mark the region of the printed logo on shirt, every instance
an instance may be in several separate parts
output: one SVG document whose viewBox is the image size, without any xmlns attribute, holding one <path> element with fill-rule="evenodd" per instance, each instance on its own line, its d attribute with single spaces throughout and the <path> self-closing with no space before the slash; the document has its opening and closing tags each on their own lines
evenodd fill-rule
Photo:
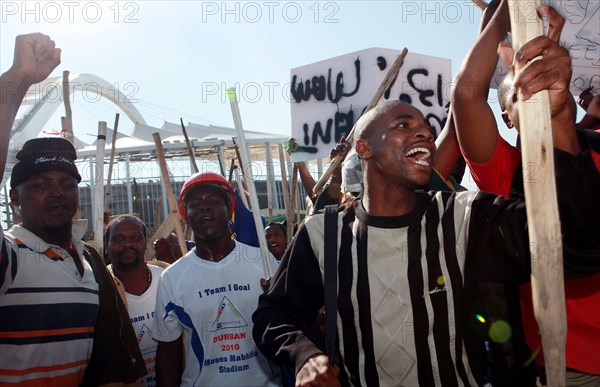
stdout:
<svg viewBox="0 0 600 387">
<path fill-rule="evenodd" d="M 249 326 L 243 317 L 232 303 L 228 298 L 229 297 L 224 296 L 220 304 L 218 309 L 217 316 L 211 327 L 211 332 L 214 332 L 225 329 L 231 329 Z"/>
<path fill-rule="evenodd" d="M 428 291 L 427 294 L 431 296 L 437 293 L 446 292 L 446 286 L 442 286 L 444 287 L 436 287 Z M 422 298 L 424 298 L 427 296 L 425 295 L 424 294 Z"/>
</svg>

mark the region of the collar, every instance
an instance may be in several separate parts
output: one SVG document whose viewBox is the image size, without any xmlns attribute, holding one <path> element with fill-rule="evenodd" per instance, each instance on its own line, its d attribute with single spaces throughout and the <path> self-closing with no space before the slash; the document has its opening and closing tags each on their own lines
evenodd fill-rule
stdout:
<svg viewBox="0 0 600 387">
<path fill-rule="evenodd" d="M 7 234 L 20 241 L 28 248 L 33 251 L 37 252 L 41 254 L 45 254 L 50 250 L 58 253 L 63 252 L 68 255 L 68 251 L 64 250 L 59 246 L 54 244 L 48 243 L 40 238 L 35 234 L 20 225 L 16 225 L 6 232 Z M 83 257 L 84 242 L 82 240 L 87 227 L 87 220 L 85 219 L 73 220 L 71 242 L 80 257 Z"/>
</svg>

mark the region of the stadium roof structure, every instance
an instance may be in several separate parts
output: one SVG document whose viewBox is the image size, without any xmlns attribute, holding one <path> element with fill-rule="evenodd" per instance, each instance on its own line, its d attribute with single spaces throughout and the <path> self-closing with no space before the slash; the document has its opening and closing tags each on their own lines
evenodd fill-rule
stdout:
<svg viewBox="0 0 600 387">
<path fill-rule="evenodd" d="M 118 107 L 134 124 L 133 131 L 129 134 L 117 132 L 115 154 L 132 154 L 151 153 L 157 150 L 152 133 L 159 133 L 165 152 L 186 150 L 186 144 L 180 124 L 166 122 L 159 128 L 148 125 L 143 116 L 133 103 L 119 90 L 101 77 L 91 74 L 69 74 L 69 89 L 95 95 L 95 98 L 108 100 Z M 43 129 L 59 107 L 63 105 L 63 77 L 51 77 L 29 89 L 21 106 L 26 111 L 15 121 L 11 134 L 7 163 L 2 187 L 6 182 L 16 161 L 16 154 L 24 142 L 32 138 L 50 136 Z M 238 137 L 235 129 L 221 126 L 197 124 L 188 122 L 186 126 L 188 137 L 194 149 L 221 146 L 230 147 L 234 145 L 233 138 Z M 96 152 L 96 136 L 91 143 L 89 134 L 79 133 L 75 127 L 73 141 L 79 158 L 95 157 Z M 244 130 L 244 136 L 248 145 L 285 142 L 288 138 L 280 135 Z M 113 128 L 107 128 L 106 138 L 105 155 L 109 156 L 112 148 Z M 59 131 L 53 135 L 62 135 Z"/>
</svg>

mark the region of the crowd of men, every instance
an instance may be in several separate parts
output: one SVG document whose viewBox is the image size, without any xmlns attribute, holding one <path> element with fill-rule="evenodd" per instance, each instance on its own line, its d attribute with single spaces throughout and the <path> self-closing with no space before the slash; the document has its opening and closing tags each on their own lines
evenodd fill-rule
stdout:
<svg viewBox="0 0 600 387">
<path fill-rule="evenodd" d="M 288 249 L 287 226 L 271 222 L 264 228 L 273 278 L 265 279 L 261 249 L 233 239 L 231 223 L 236 207 L 236 195 L 229 182 L 217 173 L 203 172 L 189 176 L 178 196 L 178 211 L 191 231 L 193 248 L 183 255 L 174 234 L 154 244 L 158 260 L 145 261 L 148 237 L 145 223 L 133 213 L 114 216 L 105 228 L 106 258 L 82 240 L 87 223 L 77 217 L 80 177 L 73 145 L 62 137 L 29 139 L 20 149 L 10 177 L 10 201 L 18 207 L 21 223 L 0 233 L 0 385 L 31 386 L 178 386 L 327 386 L 344 385 L 421 386 L 534 385 L 545 382 L 540 337 L 532 311 L 530 281 L 531 265 L 520 151 L 501 137 L 486 95 L 499 57 L 512 68 L 498 95 L 506 124 L 521 131 L 516 101 L 546 89 L 549 94 L 557 192 L 562 234 L 567 320 L 567 386 L 600 386 L 600 207 L 597 202 L 600 187 L 600 98 L 585 90 L 578 101 L 587 115 L 577 124 L 575 98 L 570 94 L 571 62 L 568 51 L 558 43 L 564 20 L 553 8 L 541 5 L 538 12 L 548 23 L 546 35 L 532 40 L 515 53 L 505 41 L 509 28 L 507 0 L 493 0 L 485 11 L 481 31 L 456 78 L 446 125 L 437 139 L 421 111 L 402 101 L 380 103 L 356 122 L 353 147 L 343 167 L 319 197 L 312 198 L 313 212 L 299 226 Z M 61 51 L 48 36 L 36 33 L 17 37 L 13 66 L 0 77 L 0 178 L 4 173 L 12 125 L 27 89 L 46 78 L 60 63 Z M 455 166 L 463 157 L 481 191 L 463 191 Z M 511 332 L 500 340 L 491 330 L 494 321 L 506 322 Z M 345 156 L 350 147 L 343 138 L 335 153 Z M 300 169 L 304 185 L 315 186 L 306 170 Z M 512 66 L 530 64 L 515 78 Z"/>
</svg>

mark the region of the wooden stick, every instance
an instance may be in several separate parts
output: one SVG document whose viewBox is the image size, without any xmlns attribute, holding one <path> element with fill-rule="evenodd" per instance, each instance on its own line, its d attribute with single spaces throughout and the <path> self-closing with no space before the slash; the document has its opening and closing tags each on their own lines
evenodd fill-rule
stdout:
<svg viewBox="0 0 600 387">
<path fill-rule="evenodd" d="M 175 224 L 180 222 L 181 217 L 175 217 L 172 213 L 165 219 L 156 230 L 152 237 L 148 239 L 146 248 L 145 259 L 147 261 L 153 257 L 154 253 L 154 249 L 153 242 L 161 238 L 166 238 L 172 233 L 175 228 Z"/>
<path fill-rule="evenodd" d="M 190 141 L 182 118 L 180 118 L 180 121 L 182 130 L 185 140 L 187 149 L 190 156 L 190 161 L 195 174 L 199 172 L 195 157 L 194 150 Z"/>
<path fill-rule="evenodd" d="M 291 206 L 292 218 L 293 218 L 297 208 L 298 201 L 296 200 L 298 195 L 298 167 L 296 163 L 295 162 L 292 168 L 292 178 L 291 197 L 291 201 L 290 199 Z M 296 222 L 299 222 L 299 215 L 296 219 Z"/>
<path fill-rule="evenodd" d="M 266 166 L 267 170 L 266 183 L 267 196 L 269 216 L 269 222 L 273 222 L 273 185 L 274 181 L 273 162 L 272 151 L 270 142 L 265 144 L 266 156 Z"/>
<path fill-rule="evenodd" d="M 269 251 L 266 239 L 258 201 L 258 197 L 254 181 L 248 147 L 246 143 L 236 95 L 235 88 L 228 88 L 227 93 L 231 109 L 237 134 L 237 138 L 240 144 L 239 151 L 241 156 L 240 165 L 244 167 L 244 175 L 250 196 L 251 207 L 260 248 L 262 253 L 263 263 L 265 274 L 269 279 L 272 275 L 271 265 L 269 261 L 271 255 Z"/>
<path fill-rule="evenodd" d="M 175 219 L 174 226 L 179 242 L 180 247 L 183 255 L 185 255 L 188 251 L 185 241 L 185 237 L 181 225 L 181 218 L 178 211 L 178 208 L 169 178 L 168 169 L 164 155 L 164 151 L 159 133 L 156 131 L 153 135 L 154 141 L 156 146 L 160 169 L 161 169 L 162 181 L 165 186 L 167 194 L 167 201 L 170 213 Z"/>
<path fill-rule="evenodd" d="M 137 183 L 136 178 L 133 178 L 133 190 L 134 198 L 133 213 L 139 213 L 139 188 Z"/>
<path fill-rule="evenodd" d="M 408 52 L 407 48 L 404 48 L 398 56 L 383 80 L 370 103 L 364 111 L 366 113 L 378 104 L 386 89 L 387 90 L 396 77 L 403 63 L 404 59 Z M 314 186 L 312 195 L 316 196 L 320 192 L 335 170 L 340 166 L 344 159 L 344 158 L 336 156 L 332 159 L 328 168 Z M 346 140 L 350 142 L 353 140 L 355 126 L 354 124 L 351 130 L 346 137 Z"/>
<path fill-rule="evenodd" d="M 231 163 L 231 164 L 229 172 L 228 183 L 229 181 L 230 185 L 233 180 L 233 175 L 234 171 L 237 167 L 235 164 L 235 158 L 232 158 Z"/>
<path fill-rule="evenodd" d="M 242 171 L 243 185 L 241 180 L 239 180 L 239 170 L 236 169 L 235 174 L 236 172 L 236 179 L 238 186 L 240 190 L 240 194 L 243 198 L 244 203 L 247 208 L 251 210 L 250 206 L 249 206 L 247 201 L 246 192 L 249 192 L 248 187 L 248 182 L 244 167 L 244 163 L 241 156 L 240 152 L 240 148 L 236 142 L 236 138 L 232 136 L 232 140 L 237 157 L 237 159 L 239 166 Z"/>
<path fill-rule="evenodd" d="M 160 197 L 156 199 L 154 208 L 155 212 L 155 219 L 154 221 L 155 227 L 156 229 L 156 225 L 160 225 L 161 223 L 161 216 L 162 210 L 161 212 L 162 202 L 162 197 Z"/>
<path fill-rule="evenodd" d="M 94 220 L 94 240 L 98 247 L 100 256 L 103 256 L 104 230 L 104 158 L 106 135 L 106 129 L 107 125 L 105 121 L 100 121 L 98 124 L 98 130 L 96 146 L 95 174 L 94 197 L 94 212 L 93 216 Z"/>
<path fill-rule="evenodd" d="M 241 198 L 243 203 L 246 208 L 250 209 L 247 196 L 246 197 L 245 191 L 239 171 L 239 167 L 238 169 L 237 165 L 234 171 L 235 180 L 239 189 L 240 198 Z"/>
<path fill-rule="evenodd" d="M 221 144 L 218 147 L 218 158 L 221 174 L 224 178 L 226 175 L 226 166 L 225 159 L 224 144 L 224 140 L 221 140 Z"/>
<path fill-rule="evenodd" d="M 287 234 L 288 248 L 291 244 L 293 235 L 293 213 L 291 213 L 290 195 L 289 190 L 285 161 L 285 155 L 282 144 L 278 144 L 279 155 L 281 174 L 281 179 L 284 201 L 284 205 L 286 213 Z"/>
<path fill-rule="evenodd" d="M 475 5 L 482 10 L 482 11 L 486 9 L 489 4 L 487 3 L 483 0 L 472 0 Z"/>
<path fill-rule="evenodd" d="M 109 211 L 110 197 L 111 193 L 112 181 L 112 174 L 116 149 L 116 144 L 118 129 L 119 120 L 120 116 L 117 112 L 115 116 L 115 121 L 113 129 L 112 142 L 111 147 L 111 151 L 107 181 L 104 207 L 105 211 Z"/>
<path fill-rule="evenodd" d="M 566 318 L 562 253 L 562 242 L 555 181 L 552 132 L 549 100 L 547 91 L 543 91 L 532 96 L 530 101 L 524 102 L 520 92 L 518 100 L 522 161 L 525 170 L 528 166 L 536 166 L 537 172 L 534 180 L 524 177 L 524 186 L 530 243 L 535 248 L 531 255 L 531 278 L 534 312 L 541 333 L 547 380 L 547 386 L 564 386 L 566 382 L 565 344 L 566 340 Z M 540 5 L 537 0 L 509 0 L 513 46 L 515 53 L 528 41 L 543 34 L 542 21 L 532 22 L 528 15 Z M 518 68 L 515 77 L 523 70 Z"/>
<path fill-rule="evenodd" d="M 65 107 L 65 116 L 66 114 L 65 121 L 66 125 L 65 126 L 66 131 L 65 136 L 71 143 L 74 143 L 74 136 L 72 118 L 72 111 L 70 101 L 69 75 L 69 71 L 64 70 L 63 73 L 63 100 Z"/>
</svg>

